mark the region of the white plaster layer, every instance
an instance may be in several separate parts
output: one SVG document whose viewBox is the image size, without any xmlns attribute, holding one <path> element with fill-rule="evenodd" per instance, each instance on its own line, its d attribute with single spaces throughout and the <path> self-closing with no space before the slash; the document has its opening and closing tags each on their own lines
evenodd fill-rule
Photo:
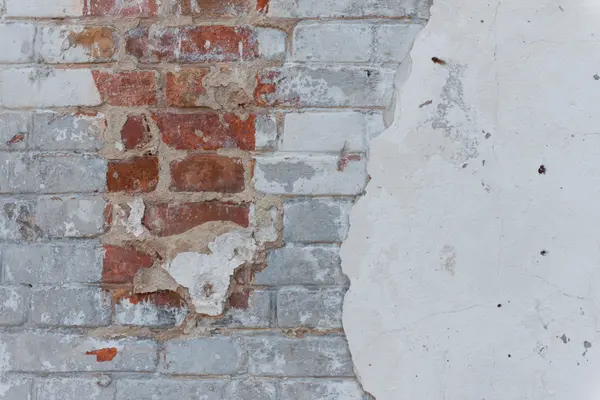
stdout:
<svg viewBox="0 0 600 400">
<path fill-rule="evenodd" d="M 589 0 L 558 3 L 550 0 L 520 1 L 436 0 L 429 22 L 411 50 L 412 70 L 399 90 L 395 124 L 372 142 L 368 171 L 372 179 L 365 195 L 352 210 L 350 235 L 342 247 L 343 266 L 352 283 L 345 300 L 343 321 L 356 367 L 365 389 L 379 400 L 550 399 L 597 399 L 600 394 L 597 373 L 600 363 L 596 301 L 600 295 L 600 247 L 597 232 L 600 166 L 600 117 L 596 111 L 600 100 L 600 24 L 600 2 Z"/>
</svg>

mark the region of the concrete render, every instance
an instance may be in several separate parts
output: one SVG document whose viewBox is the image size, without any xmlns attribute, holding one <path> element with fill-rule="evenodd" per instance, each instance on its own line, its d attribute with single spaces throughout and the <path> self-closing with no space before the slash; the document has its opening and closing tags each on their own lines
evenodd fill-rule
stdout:
<svg viewBox="0 0 600 400">
<path fill-rule="evenodd" d="M 365 389 L 379 400 L 550 399 L 597 399 L 600 394 L 597 372 L 600 365 L 597 300 L 600 296 L 600 238 L 598 232 L 600 192 L 600 117 L 597 110 L 600 103 L 600 3 L 596 0 L 552 1 L 492 0 L 436 0 L 431 10 L 431 18 L 410 52 L 411 68 L 398 87 L 395 122 L 371 143 L 368 169 L 371 179 L 365 194 L 352 209 L 350 233 L 342 248 L 343 267 L 352 284 L 344 303 L 343 321 L 358 376 Z"/>
</svg>

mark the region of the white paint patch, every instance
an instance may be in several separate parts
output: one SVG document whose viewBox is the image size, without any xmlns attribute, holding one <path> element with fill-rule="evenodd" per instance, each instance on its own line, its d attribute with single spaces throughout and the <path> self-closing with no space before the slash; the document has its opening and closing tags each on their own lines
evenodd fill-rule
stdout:
<svg viewBox="0 0 600 400">
<path fill-rule="evenodd" d="M 600 345 L 597 322 L 600 314 L 596 305 L 600 291 L 598 227 L 600 192 L 599 129 L 600 81 L 595 78 L 600 64 L 600 2 L 590 0 L 571 2 L 505 0 L 485 2 L 473 0 L 436 0 L 431 19 L 412 50 L 412 70 L 398 94 L 396 122 L 372 143 L 368 170 L 372 178 L 365 195 L 352 210 L 350 234 L 342 249 L 343 268 L 352 284 L 345 300 L 343 321 L 357 370 L 365 389 L 379 400 L 540 399 L 597 399 L 600 395 L 597 372 L 600 367 Z M 432 56 L 445 61 L 444 65 L 432 62 Z"/>
<path fill-rule="evenodd" d="M 141 197 L 137 197 L 126 203 L 128 206 L 124 208 L 122 205 L 115 205 L 115 210 L 114 214 L 116 217 L 116 225 L 123 226 L 126 232 L 135 236 L 136 237 L 140 237 L 146 230 L 142 224 L 142 221 L 145 210 L 145 205 Z"/>
<path fill-rule="evenodd" d="M 96 86 L 90 69 L 55 69 L 21 68 L 0 71 L 0 99 L 3 105 L 10 108 L 25 107 L 52 107 L 75 106 L 95 106 L 101 104 L 101 98 Z"/>
<path fill-rule="evenodd" d="M 6 15 L 10 17 L 56 17 L 83 16 L 83 0 L 6 0 Z"/>
</svg>

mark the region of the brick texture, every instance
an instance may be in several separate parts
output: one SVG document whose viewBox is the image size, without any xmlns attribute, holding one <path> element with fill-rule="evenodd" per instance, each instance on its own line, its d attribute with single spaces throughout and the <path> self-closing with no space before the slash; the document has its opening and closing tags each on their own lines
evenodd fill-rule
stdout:
<svg viewBox="0 0 600 400">
<path fill-rule="evenodd" d="M 97 400 L 207 399 L 266 400 L 372 400 L 357 383 L 341 322 L 343 299 L 350 283 L 341 268 L 339 249 L 348 232 L 350 209 L 369 181 L 367 167 L 369 141 L 385 129 L 384 116 L 393 99 L 395 74 L 429 15 L 429 0 L 0 0 L 0 285 L 0 399 Z M 209 316 L 197 311 L 222 289 L 222 314 Z M 183 266 L 172 260 L 200 260 Z M 236 271 L 226 269 L 241 259 Z"/>
</svg>

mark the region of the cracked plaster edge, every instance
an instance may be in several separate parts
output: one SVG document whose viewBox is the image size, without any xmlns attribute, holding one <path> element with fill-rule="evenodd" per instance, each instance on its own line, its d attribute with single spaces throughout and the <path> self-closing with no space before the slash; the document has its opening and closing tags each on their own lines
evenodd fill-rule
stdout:
<svg viewBox="0 0 600 400">
<path fill-rule="evenodd" d="M 400 147 L 408 133 L 399 129 L 401 117 L 402 104 L 402 100 L 405 83 L 409 80 L 412 71 L 413 61 L 411 56 L 415 44 L 419 42 L 421 37 L 428 27 L 435 10 L 435 5 L 433 3 L 429 5 L 429 17 L 426 21 L 421 23 L 422 28 L 417 34 L 405 59 L 401 61 L 396 70 L 396 75 L 394 81 L 394 86 L 393 95 L 389 105 L 383 112 L 385 130 L 375 136 L 367 139 L 367 174 L 375 168 L 373 167 L 374 161 L 370 156 L 370 151 L 374 143 L 381 141 L 398 131 L 402 132 L 402 137 L 397 139 Z M 348 343 L 351 358 L 355 375 L 359 385 L 366 394 L 370 400 L 377 400 L 373 394 L 375 388 L 368 386 L 361 377 L 360 371 L 356 364 L 353 354 L 353 348 L 352 343 L 344 322 L 347 311 L 347 302 L 348 296 L 352 293 L 355 280 L 348 267 L 349 262 L 347 260 L 352 257 L 352 252 L 348 247 L 348 240 L 352 232 L 352 223 L 357 213 L 358 204 L 359 206 L 368 194 L 372 181 L 370 178 L 363 191 L 354 202 L 351 208 L 349 218 L 349 228 L 347 236 L 342 243 L 340 250 L 341 265 L 343 273 L 347 276 L 350 283 L 348 291 L 344 294 L 344 300 L 342 306 L 342 324 Z"/>
</svg>

